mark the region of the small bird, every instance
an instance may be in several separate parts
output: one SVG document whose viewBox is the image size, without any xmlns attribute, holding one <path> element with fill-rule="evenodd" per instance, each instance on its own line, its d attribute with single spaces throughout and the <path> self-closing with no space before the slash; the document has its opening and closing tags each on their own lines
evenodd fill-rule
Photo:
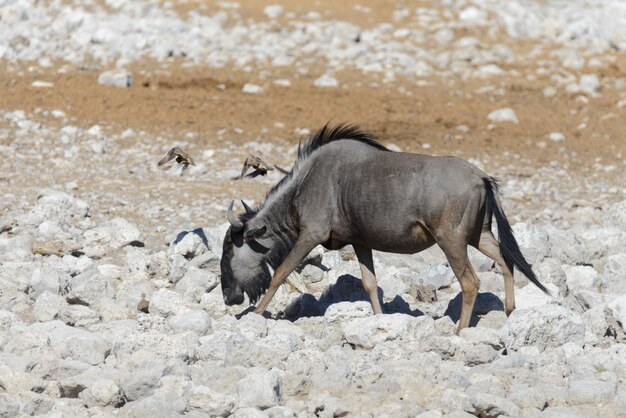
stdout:
<svg viewBox="0 0 626 418">
<path fill-rule="evenodd" d="M 191 165 L 196 165 L 192 158 L 184 151 L 178 147 L 173 147 L 158 163 L 159 167 L 167 164 L 174 160 L 177 164 L 171 167 L 169 171 L 175 174 L 180 175 Z"/>
<path fill-rule="evenodd" d="M 275 169 L 285 174 L 289 172 L 276 165 L 268 166 L 261 158 L 251 155 L 247 157 L 244 163 L 241 174 L 237 179 L 241 179 L 244 177 L 254 178 L 260 175 L 266 175 L 268 171 Z M 246 174 L 250 167 L 254 168 L 256 170 L 246 175 Z"/>
</svg>

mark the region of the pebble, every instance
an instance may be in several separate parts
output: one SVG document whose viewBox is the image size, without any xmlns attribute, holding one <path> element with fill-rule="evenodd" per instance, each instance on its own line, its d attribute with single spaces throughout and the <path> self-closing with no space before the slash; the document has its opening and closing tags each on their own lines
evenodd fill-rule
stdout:
<svg viewBox="0 0 626 418">
<path fill-rule="evenodd" d="M 268 18 L 270 18 L 274 19 L 282 15 L 284 11 L 282 6 L 277 4 L 273 4 L 275 5 L 269 5 L 264 7 L 263 12 Z"/>
<path fill-rule="evenodd" d="M 127 88 L 131 86 L 133 82 L 133 75 L 129 71 L 123 70 L 109 70 L 101 73 L 98 77 L 98 83 L 102 85 L 108 86 L 112 86 L 120 88 Z"/>
<path fill-rule="evenodd" d="M 508 122 L 516 124 L 519 124 L 519 120 L 516 113 L 513 109 L 509 108 L 503 108 L 492 111 L 487 117 L 489 121 L 497 123 Z"/>
<path fill-rule="evenodd" d="M 263 87 L 260 86 L 255 84 L 250 83 L 246 83 L 242 88 L 242 92 L 248 94 L 259 94 L 263 92 L 264 91 Z"/>
<path fill-rule="evenodd" d="M 565 140 L 565 136 L 563 133 L 559 132 L 552 132 L 548 135 L 548 139 L 555 142 L 560 142 Z"/>
<path fill-rule="evenodd" d="M 327 74 L 325 74 L 314 80 L 313 84 L 317 87 L 325 88 L 332 87 L 336 87 L 340 84 L 339 83 L 335 78 Z"/>
</svg>

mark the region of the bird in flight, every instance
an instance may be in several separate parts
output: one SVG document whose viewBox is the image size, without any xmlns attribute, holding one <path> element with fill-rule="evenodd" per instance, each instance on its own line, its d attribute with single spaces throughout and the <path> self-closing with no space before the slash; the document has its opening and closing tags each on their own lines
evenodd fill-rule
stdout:
<svg viewBox="0 0 626 418">
<path fill-rule="evenodd" d="M 182 175 L 185 170 L 191 165 L 196 165 L 193 159 L 184 151 L 178 147 L 173 147 L 158 163 L 159 167 L 166 165 L 173 161 L 175 161 L 176 164 L 169 168 L 169 171 L 173 173 L 178 175 Z"/>
</svg>

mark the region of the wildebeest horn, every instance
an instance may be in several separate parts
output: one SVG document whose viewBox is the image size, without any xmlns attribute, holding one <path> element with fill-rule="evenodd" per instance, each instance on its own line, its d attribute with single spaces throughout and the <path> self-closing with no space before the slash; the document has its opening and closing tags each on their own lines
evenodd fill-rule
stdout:
<svg viewBox="0 0 626 418">
<path fill-rule="evenodd" d="M 244 224 L 234 216 L 233 212 L 234 200 L 230 203 L 227 213 L 227 216 L 228 220 L 231 225 L 233 231 L 236 232 L 240 231 L 244 228 Z"/>
<path fill-rule="evenodd" d="M 241 202 L 245 209 L 247 214 L 249 214 L 253 212 L 252 208 L 246 204 L 244 200 L 242 198 Z"/>
</svg>

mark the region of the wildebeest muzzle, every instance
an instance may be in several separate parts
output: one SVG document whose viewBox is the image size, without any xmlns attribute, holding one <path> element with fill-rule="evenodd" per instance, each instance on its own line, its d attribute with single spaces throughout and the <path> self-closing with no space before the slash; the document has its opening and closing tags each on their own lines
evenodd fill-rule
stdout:
<svg viewBox="0 0 626 418">
<path fill-rule="evenodd" d="M 242 304 L 244 300 L 244 296 L 242 290 L 224 289 L 223 294 L 225 304 L 229 306 Z"/>
</svg>

